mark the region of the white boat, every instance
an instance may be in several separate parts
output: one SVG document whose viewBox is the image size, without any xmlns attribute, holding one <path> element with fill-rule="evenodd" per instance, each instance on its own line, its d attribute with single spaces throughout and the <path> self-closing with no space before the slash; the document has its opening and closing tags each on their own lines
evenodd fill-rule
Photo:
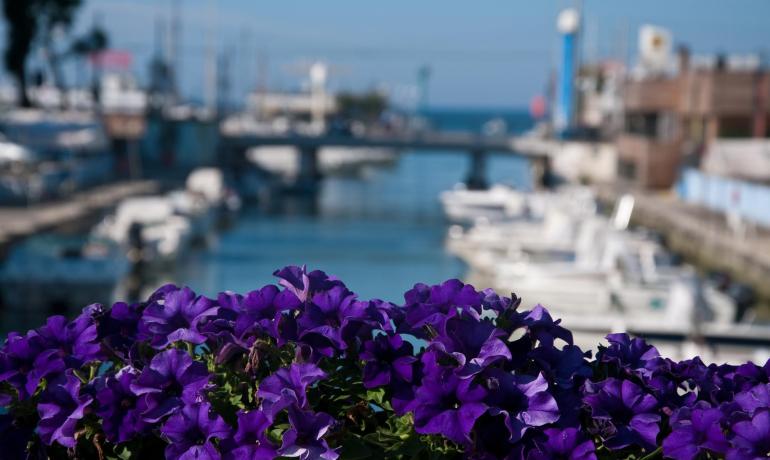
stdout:
<svg viewBox="0 0 770 460">
<path fill-rule="evenodd" d="M 40 324 L 51 314 L 71 314 L 94 302 L 107 304 L 113 301 L 116 289 L 129 270 L 129 262 L 123 250 L 112 241 L 95 238 L 67 237 L 56 235 L 42 235 L 29 238 L 12 247 L 7 258 L 0 271 L 0 283 L 3 303 L 6 309 L 3 313 L 10 329 Z M 33 305 L 40 307 L 34 310 Z"/>
<path fill-rule="evenodd" d="M 7 204 L 20 204 L 32 202 L 39 200 L 43 193 L 40 177 L 37 173 L 38 157 L 32 150 L 14 142 L 7 141 L 4 136 L 0 135 L 0 203 Z"/>
<path fill-rule="evenodd" d="M 189 218 L 176 214 L 172 201 L 166 197 L 152 196 L 154 197 L 140 197 L 127 199 L 119 204 L 114 214 L 105 218 L 93 231 L 96 236 L 108 238 L 122 245 L 129 251 L 130 257 L 133 261 L 154 264 L 173 262 L 180 256 L 189 245 L 192 235 L 192 230 Z"/>
<path fill-rule="evenodd" d="M 186 218 L 189 223 L 190 233 L 190 239 L 194 242 L 205 243 L 209 236 L 213 231 L 217 221 L 217 210 L 203 195 L 185 190 L 175 190 L 166 194 L 165 198 L 169 200 L 173 209 L 174 215 Z"/>
<path fill-rule="evenodd" d="M 103 127 L 92 112 L 62 111 L 48 111 L 29 109 L 14 109 L 2 114 L 0 123 L 9 141 L 19 144 L 35 152 L 39 164 L 46 169 L 38 172 L 43 184 L 43 198 L 67 193 L 103 182 L 112 176 L 114 168 L 113 157 L 110 153 L 108 139 Z M 53 169 L 57 174 L 50 174 Z"/>
<path fill-rule="evenodd" d="M 504 185 L 497 184 L 486 190 L 469 190 L 462 184 L 457 184 L 454 189 L 442 192 L 439 197 L 446 216 L 451 222 L 464 223 L 472 223 L 478 220 L 497 221 L 510 217 L 520 216 L 527 213 L 527 197 L 525 193 Z"/>
<path fill-rule="evenodd" d="M 467 230 L 460 226 L 451 226 L 447 240 L 448 247 L 471 267 L 469 281 L 476 284 L 490 285 L 499 292 L 513 292 L 522 298 L 522 307 L 529 309 L 539 304 L 545 306 L 555 318 L 562 318 L 564 326 L 572 330 L 577 344 L 590 349 L 609 332 L 626 332 L 651 338 L 667 355 L 681 359 L 701 355 L 708 360 L 735 362 L 750 359 L 766 360 L 770 355 L 770 326 L 736 322 L 738 307 L 735 299 L 711 284 L 701 281 L 691 268 L 674 265 L 671 255 L 645 232 L 627 230 L 634 204 L 632 196 L 622 197 L 610 218 L 597 215 L 595 207 L 574 205 L 582 202 L 560 192 L 545 196 L 542 217 L 494 220 L 478 220 Z"/>
<path fill-rule="evenodd" d="M 582 195 L 578 192 L 567 197 L 556 194 L 546 194 L 543 215 L 540 219 L 535 218 L 493 222 L 479 220 L 470 228 L 466 230 L 459 226 L 450 227 L 446 244 L 449 250 L 466 262 L 472 270 L 479 272 L 492 272 L 503 277 L 520 271 L 524 262 L 544 263 L 549 262 L 571 263 L 584 266 L 588 264 L 595 265 L 603 256 L 608 244 L 623 244 L 633 236 L 626 232 L 630 215 L 628 209 L 634 204 L 626 202 L 617 208 L 610 219 L 598 214 L 591 194 Z M 638 237 L 632 237 L 636 241 L 643 241 Z M 625 238 L 617 236 L 622 231 Z M 616 235 L 612 240 L 610 234 Z M 610 250 L 620 250 L 614 247 Z"/>
<path fill-rule="evenodd" d="M 357 173 L 363 168 L 369 166 L 393 164 L 397 158 L 397 154 L 393 149 L 377 148 L 331 147 L 321 147 L 318 153 L 318 164 L 319 172 L 324 175 L 335 175 Z M 293 182 L 299 173 L 300 165 L 300 154 L 298 148 L 291 146 L 262 146 L 249 149 L 246 155 L 249 161 L 263 170 L 288 182 Z"/>
<path fill-rule="evenodd" d="M 227 198 L 227 189 L 221 169 L 210 167 L 204 167 L 193 170 L 188 176 L 185 183 L 185 187 L 187 191 L 199 194 L 212 206 L 220 206 Z"/>
<path fill-rule="evenodd" d="M 450 251 L 465 261 L 472 269 L 482 271 L 497 264 L 508 259 L 517 260 L 522 252 L 546 252 L 552 254 L 554 258 L 562 258 L 566 256 L 573 258 L 577 246 L 584 241 L 591 242 L 591 238 L 598 238 L 606 227 L 606 219 L 599 216 L 579 217 L 558 209 L 550 209 L 542 220 L 527 220 L 492 223 L 481 220 L 468 230 L 457 227 L 450 228 L 446 244 Z"/>
<path fill-rule="evenodd" d="M 242 203 L 241 199 L 235 191 L 227 185 L 221 169 L 212 167 L 203 167 L 194 169 L 187 177 L 185 185 L 185 189 L 189 192 L 203 196 L 209 205 L 218 211 L 217 220 L 229 217 L 229 214 L 240 210 Z"/>
<path fill-rule="evenodd" d="M 641 304 L 632 309 L 615 308 L 604 311 L 594 311 L 590 309 L 569 312 L 554 306 L 548 307 L 554 317 L 561 318 L 564 326 L 573 331 L 576 343 L 582 347 L 592 348 L 600 338 L 610 333 L 625 332 L 648 339 L 661 350 L 664 355 L 676 359 L 687 359 L 699 355 L 705 362 L 727 362 L 737 364 L 750 360 L 764 363 L 770 356 L 770 325 L 734 322 L 735 304 L 727 295 L 706 284 L 702 284 L 694 274 L 684 276 L 673 283 L 668 291 L 647 305 Z"/>
<path fill-rule="evenodd" d="M 445 214 L 450 221 L 458 223 L 470 223 L 489 222 L 493 223 L 523 220 L 528 221 L 540 221 L 551 209 L 558 209 L 575 214 L 592 214 L 596 212 L 595 196 L 589 188 L 578 186 L 563 187 L 554 192 L 539 191 L 535 192 L 526 192 L 501 184 L 496 184 L 486 190 L 469 190 L 462 184 L 458 184 L 454 189 L 442 192 L 439 198 L 442 204 Z"/>
</svg>

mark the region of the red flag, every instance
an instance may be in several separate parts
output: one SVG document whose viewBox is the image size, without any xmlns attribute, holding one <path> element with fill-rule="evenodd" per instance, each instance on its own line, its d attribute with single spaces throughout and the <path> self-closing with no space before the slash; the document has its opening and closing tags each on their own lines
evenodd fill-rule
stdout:
<svg viewBox="0 0 770 460">
<path fill-rule="evenodd" d="M 92 53 L 89 57 L 91 64 L 95 67 L 104 70 L 126 70 L 130 68 L 132 63 L 133 57 L 131 53 L 127 51 L 115 50 L 106 50 L 96 53 Z"/>
<path fill-rule="evenodd" d="M 545 99 L 542 95 L 538 95 L 533 97 L 530 103 L 530 115 L 535 119 L 540 119 L 544 117 L 546 113 L 546 104 Z"/>
</svg>

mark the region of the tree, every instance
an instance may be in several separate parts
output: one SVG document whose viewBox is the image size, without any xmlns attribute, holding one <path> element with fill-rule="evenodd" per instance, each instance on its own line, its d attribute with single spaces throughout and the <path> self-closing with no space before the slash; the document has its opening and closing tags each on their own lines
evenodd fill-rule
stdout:
<svg viewBox="0 0 770 460">
<path fill-rule="evenodd" d="M 350 92 L 343 92 L 337 95 L 337 99 L 340 114 L 344 117 L 350 119 L 356 119 L 369 122 L 377 119 L 387 107 L 388 103 L 387 99 L 382 93 L 372 90 L 361 94 L 357 94 Z"/>
<path fill-rule="evenodd" d="M 78 57 L 85 57 L 91 54 L 105 50 L 109 45 L 109 39 L 104 29 L 98 26 L 94 26 L 93 28 L 82 36 L 75 39 L 70 48 L 70 53 Z"/>
<path fill-rule="evenodd" d="M 40 39 L 44 48 L 54 82 L 54 84 L 59 90 L 63 91 L 66 87 L 61 69 L 61 63 L 69 50 L 62 51 L 55 49 L 54 43 L 55 33 L 58 31 L 68 32 L 74 21 L 76 11 L 82 5 L 82 0 L 27 0 L 31 3 L 36 6 L 36 16 L 39 22 L 39 31 L 41 35 Z"/>
<path fill-rule="evenodd" d="M 77 59 L 78 66 L 82 66 L 86 58 L 96 55 L 109 47 L 109 38 L 105 30 L 98 25 L 94 25 L 88 32 L 79 37 L 75 38 L 70 47 L 69 55 Z M 94 70 L 92 77 L 92 88 L 94 99 L 98 102 L 100 96 L 97 79 L 98 73 Z M 94 69 L 96 68 L 96 63 L 94 63 Z"/>
<path fill-rule="evenodd" d="M 3 11 L 7 24 L 8 38 L 4 58 L 6 68 L 14 76 L 19 86 L 19 99 L 22 106 L 27 107 L 31 105 L 27 95 L 27 86 L 26 63 L 31 50 L 36 40 L 45 48 L 52 74 L 56 85 L 61 89 L 64 85 L 60 67 L 61 55 L 53 48 L 55 31 L 61 29 L 68 31 L 73 23 L 76 11 L 82 5 L 82 0 L 3 0 Z"/>
<path fill-rule="evenodd" d="M 7 29 L 8 38 L 4 58 L 6 68 L 16 79 L 19 89 L 19 102 L 22 107 L 27 107 L 31 105 L 27 94 L 26 63 L 37 28 L 37 21 L 30 6 L 32 2 L 13 0 L 3 0 L 3 12 L 8 24 Z"/>
</svg>

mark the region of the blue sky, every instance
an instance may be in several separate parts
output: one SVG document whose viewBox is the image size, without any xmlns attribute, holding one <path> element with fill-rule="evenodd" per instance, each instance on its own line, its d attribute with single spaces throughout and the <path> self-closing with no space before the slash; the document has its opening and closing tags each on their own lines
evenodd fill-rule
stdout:
<svg viewBox="0 0 770 460">
<path fill-rule="evenodd" d="M 274 88 L 290 88 L 299 82 L 298 63 L 322 58 L 334 65 L 332 84 L 337 88 L 360 89 L 379 85 L 408 100 L 420 64 L 431 65 L 430 102 L 442 106 L 521 107 L 542 90 L 548 74 L 555 66 L 559 42 L 554 28 L 556 12 L 573 2 L 553 0 L 524 1 L 518 0 L 392 0 L 388 1 L 320 0 L 181 0 L 183 24 L 182 83 L 186 95 L 201 95 L 206 44 L 214 42 L 218 48 L 231 50 L 233 94 L 240 93 L 255 85 L 257 52 L 267 57 L 269 82 Z M 632 58 L 635 52 L 636 32 L 640 24 L 651 23 L 666 27 L 673 31 L 675 42 L 686 42 L 697 53 L 770 51 L 770 2 L 765 0 L 643 0 L 584 0 L 586 53 L 601 56 L 619 55 L 625 43 Z M 152 50 L 156 19 L 168 20 L 172 0 L 88 0 L 77 27 L 82 29 L 98 17 L 111 32 L 114 47 L 132 51 L 136 57 L 136 72 L 143 75 Z"/>
</svg>

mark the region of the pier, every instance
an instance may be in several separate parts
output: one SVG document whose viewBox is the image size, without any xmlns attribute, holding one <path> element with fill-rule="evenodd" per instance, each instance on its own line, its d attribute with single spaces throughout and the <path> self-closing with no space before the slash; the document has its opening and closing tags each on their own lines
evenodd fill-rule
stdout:
<svg viewBox="0 0 770 460">
<path fill-rule="evenodd" d="M 279 135 L 255 133 L 246 131 L 224 130 L 220 134 L 220 149 L 223 166 L 235 172 L 248 165 L 245 154 L 248 149 L 261 146 L 294 146 L 300 151 L 300 159 L 299 172 L 295 186 L 296 190 L 311 192 L 315 190 L 321 178 L 318 165 L 318 152 L 321 147 L 388 148 L 398 151 L 415 151 L 427 153 L 453 151 L 465 152 L 470 156 L 469 168 L 465 180 L 466 185 L 473 189 L 485 189 L 488 184 L 486 176 L 486 158 L 490 152 L 524 157 L 534 161 L 540 166 L 537 170 L 543 172 L 547 171 L 551 148 L 533 146 L 533 141 L 514 137 L 486 137 L 469 133 L 428 132 L 401 134 L 371 134 L 357 137 L 333 135 L 329 134 L 316 136 L 296 134 Z"/>
<path fill-rule="evenodd" d="M 624 190 L 620 187 L 603 187 L 598 189 L 600 199 L 604 202 L 612 205 L 622 193 L 631 193 L 634 197 L 633 222 L 659 232 L 664 235 L 667 245 L 671 250 L 679 252 L 701 269 L 727 272 L 735 279 L 753 287 L 764 304 L 770 301 L 770 286 L 767 282 L 770 277 L 770 231 L 762 227 L 758 227 L 742 236 L 736 235 L 729 227 L 724 214 L 713 212 L 700 207 L 682 202 L 674 197 L 648 192 Z"/>
<path fill-rule="evenodd" d="M 114 206 L 121 200 L 133 196 L 156 193 L 160 188 L 159 182 L 154 181 L 132 181 L 128 182 L 119 182 L 96 187 L 78 192 L 64 199 L 25 206 L 0 207 L 0 253 L 4 253 L 9 244 L 40 232 L 52 230 L 70 225 L 75 225 L 82 221 Z"/>
</svg>

